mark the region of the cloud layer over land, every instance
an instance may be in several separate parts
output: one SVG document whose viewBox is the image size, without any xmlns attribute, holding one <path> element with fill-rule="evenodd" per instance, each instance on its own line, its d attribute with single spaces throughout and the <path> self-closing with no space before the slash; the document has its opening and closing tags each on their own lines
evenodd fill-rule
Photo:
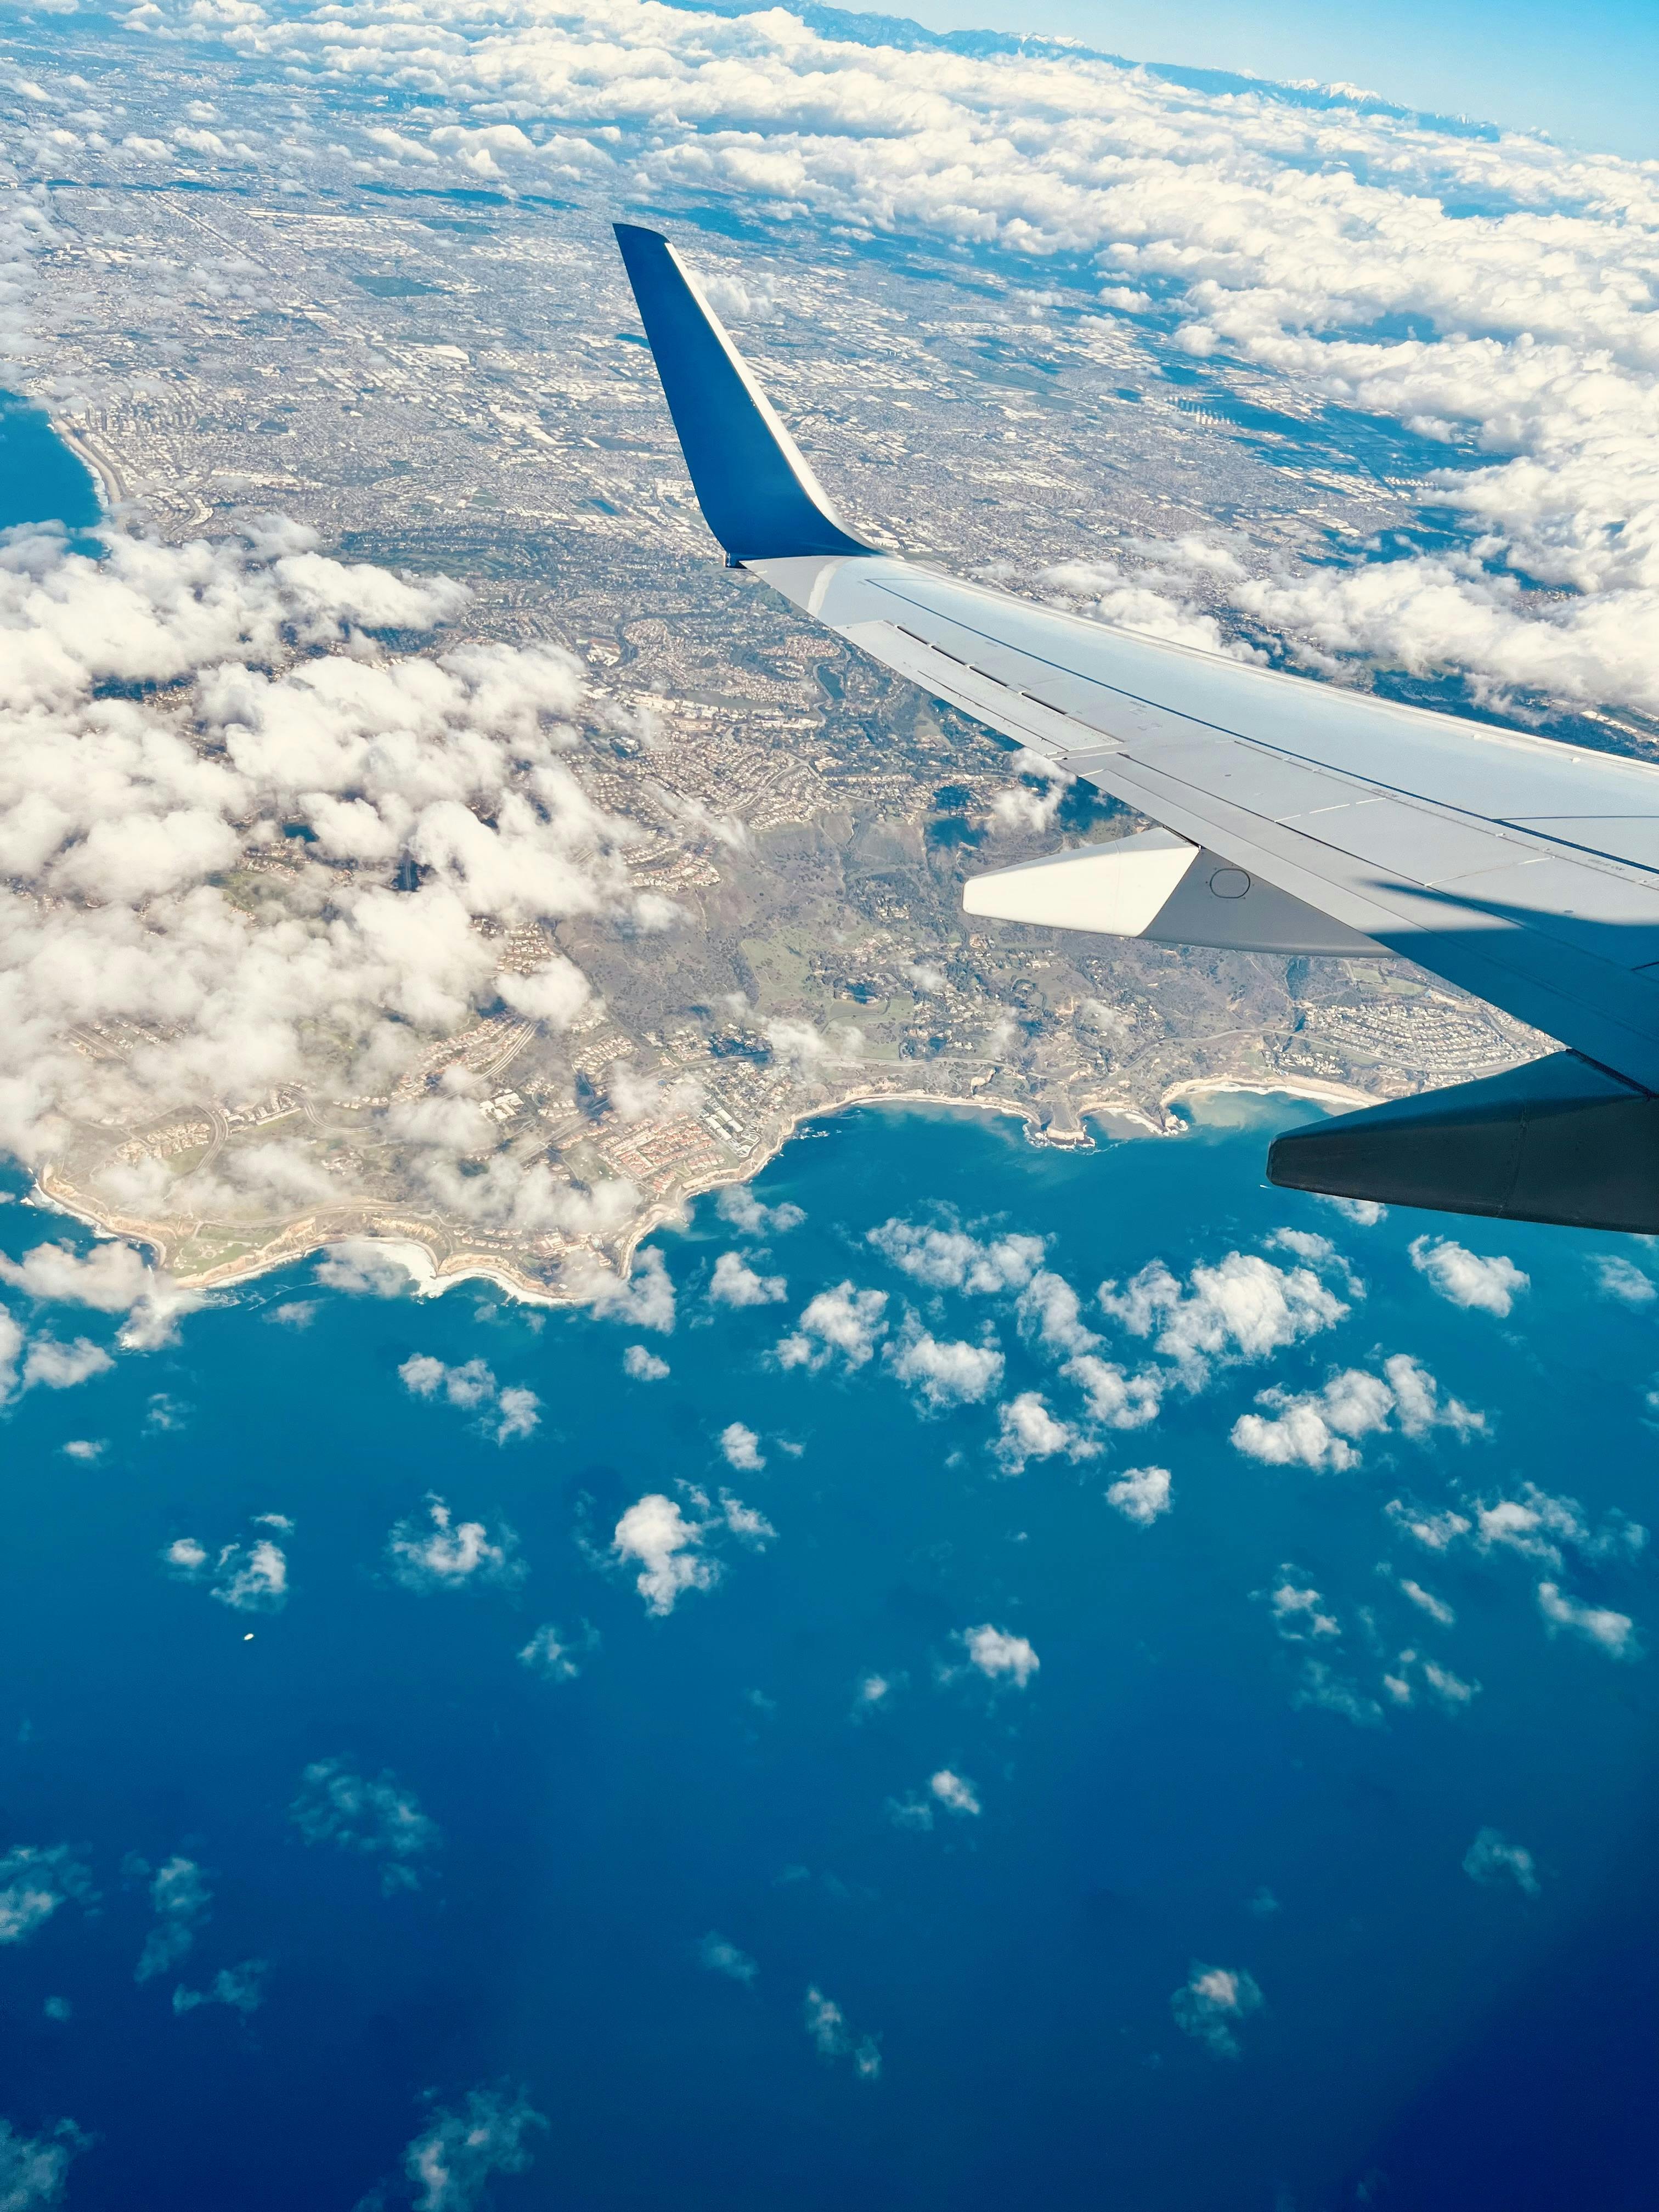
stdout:
<svg viewBox="0 0 1659 2212">
<path fill-rule="evenodd" d="M 496 1159 L 484 1176 L 462 1177 L 458 1160 L 494 1149 L 495 1133 L 462 1085 L 444 1097 L 393 1096 L 430 1046 L 501 1006 L 562 1028 L 588 998 L 584 977 L 549 945 L 537 973 L 505 973 L 483 931 L 635 906 L 621 856 L 635 832 L 595 810 L 560 757 L 575 744 L 584 685 L 568 655 L 551 647 L 458 643 L 420 655 L 374 641 L 377 635 L 434 633 L 464 605 L 460 586 L 326 559 L 298 526 L 264 517 L 235 538 L 169 546 L 112 531 L 99 560 L 48 530 L 15 534 L 0 550 L 0 708 L 8 737 L 0 766 L 0 860 L 12 892 L 0 905 L 0 1006 L 12 1047 L 0 1090 L 0 1145 L 39 1169 L 95 1133 L 203 1120 L 199 1147 L 289 1083 L 333 1102 L 377 1098 L 427 1200 L 463 1218 L 526 1230 L 599 1226 L 628 1211 L 631 1191 L 580 1196 L 540 1166 Z M 197 1166 L 188 1189 L 191 1210 L 234 1220 L 347 1194 L 287 1131 Z M 101 1204 L 139 1219 L 166 1214 L 180 1142 L 107 1148 L 91 1180 Z"/>
<path fill-rule="evenodd" d="M 355 149 L 362 174 L 527 191 L 740 201 L 774 215 L 814 217 L 854 235 L 901 234 L 1005 256 L 1084 286 L 1105 317 L 1139 317 L 1189 359 L 1286 380 L 1304 409 L 1395 421 L 1425 447 L 1424 500 L 1459 523 L 1453 542 L 1377 559 L 1296 568 L 1214 539 L 1172 544 L 1149 589 L 1109 563 L 1055 571 L 1052 586 L 1108 614 L 1200 637 L 1209 618 L 1183 602 L 1184 583 L 1202 574 L 1239 617 L 1289 637 L 1309 665 L 1368 659 L 1419 673 L 1465 671 L 1486 690 L 1659 710 L 1659 337 L 1652 309 L 1659 187 L 1643 165 L 1559 149 L 1540 137 L 1443 132 L 1364 103 L 1299 105 L 1262 90 L 1207 94 L 1100 61 L 1048 52 L 976 56 L 815 32 L 781 9 L 729 19 L 623 0 L 556 9 L 544 0 L 441 9 L 432 1 L 291 17 L 242 0 L 231 15 L 156 0 L 130 19 L 164 39 L 211 37 L 349 102 L 389 90 L 422 100 L 395 130 L 376 117 Z M 729 310 L 771 313 L 769 272 L 756 269 Z M 158 156 L 187 165 L 203 151 L 180 142 Z M 316 159 L 296 137 L 289 159 Z"/>
</svg>

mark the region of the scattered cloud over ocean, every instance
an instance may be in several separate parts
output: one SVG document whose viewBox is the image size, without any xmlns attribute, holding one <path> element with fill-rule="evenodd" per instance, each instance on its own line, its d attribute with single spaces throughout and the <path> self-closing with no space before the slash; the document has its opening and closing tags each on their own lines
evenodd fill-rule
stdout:
<svg viewBox="0 0 1659 2212">
<path fill-rule="evenodd" d="M 403 2161 L 404 2177 L 413 2192 L 413 2212 L 478 2212 L 486 2203 L 490 2182 L 497 2176 L 525 2173 L 532 2164 L 532 2137 L 548 2128 L 547 2119 L 530 2104 L 525 2091 L 503 2085 L 474 2088 L 455 2106 L 434 2105 L 428 2125 L 407 2145 Z"/>
<path fill-rule="evenodd" d="M 598 1317 L 635 1328 L 672 1334 L 677 1323 L 677 1295 L 661 1250 L 652 1245 L 635 1253 L 629 1278 L 621 1279 L 595 1260 L 584 1266 L 573 1260 L 565 1269 L 565 1285 L 588 1303 Z"/>
<path fill-rule="evenodd" d="M 1006 1474 L 1019 1475 L 1031 1462 L 1062 1456 L 1073 1460 L 1097 1455 L 1101 1448 L 1097 1441 L 1085 1436 L 1073 1425 L 1054 1416 L 1041 1393 L 1026 1390 L 999 1408 L 1000 1432 L 993 1449 L 997 1462 Z"/>
<path fill-rule="evenodd" d="M 1342 1674 L 1330 1662 L 1311 1656 L 1304 1661 L 1291 1702 L 1296 1709 L 1327 1711 L 1350 1721 L 1354 1726 L 1369 1729 L 1382 1725 L 1382 1706 L 1352 1679 Z"/>
<path fill-rule="evenodd" d="M 1512 1882 L 1528 1897 L 1538 1897 L 1540 1887 L 1532 1852 L 1492 1827 L 1482 1827 L 1462 1860 L 1463 1869 L 1473 1881 L 1486 1887 Z"/>
<path fill-rule="evenodd" d="M 763 1276 L 737 1251 L 726 1251 L 718 1256 L 706 1294 L 710 1303 L 739 1309 L 779 1303 L 787 1297 L 787 1279 L 780 1275 Z"/>
<path fill-rule="evenodd" d="M 710 1588 L 719 1576 L 718 1564 L 701 1555 L 702 1529 L 684 1519 L 678 1504 L 659 1492 L 642 1497 L 621 1516 L 615 1531 L 614 1547 L 620 1559 L 641 1563 L 635 1585 L 651 1613 L 666 1616 L 684 1591 Z"/>
<path fill-rule="evenodd" d="M 1023 1690 L 1042 1665 L 1036 1650 L 1028 1639 L 987 1623 L 963 1631 L 960 1639 L 966 1650 L 969 1663 L 988 1679 L 997 1682 L 1008 1682 Z"/>
<path fill-rule="evenodd" d="M 1382 1676 L 1382 1686 L 1390 1702 L 1398 1708 L 1409 1708 L 1418 1702 L 1419 1692 L 1449 1716 L 1466 1711 L 1483 1690 L 1480 1682 L 1463 1678 L 1440 1660 L 1425 1656 L 1414 1646 L 1401 1650 L 1392 1665 Z M 1439 1625 L 1450 1626 L 1450 1608 L 1442 1607 L 1439 1612 L 1447 1617 Z M 1370 1625 L 1369 1612 L 1364 1617 Z"/>
<path fill-rule="evenodd" d="M 0 1856 L 0 1945 L 21 1943 L 34 1934 L 69 1900 L 89 1904 L 96 1899 L 88 1869 L 77 1860 L 68 1844 L 45 1847 L 14 1844 Z"/>
<path fill-rule="evenodd" d="M 722 1455 L 735 1470 L 754 1472 L 763 1470 L 767 1462 L 759 1448 L 760 1441 L 757 1433 L 741 1422 L 733 1421 L 720 1432 L 719 1442 Z"/>
<path fill-rule="evenodd" d="M 819 1371 L 838 1361 L 846 1370 L 867 1365 L 887 1328 L 884 1315 L 888 1294 L 878 1290 L 858 1290 L 849 1279 L 814 1297 L 802 1311 L 794 1330 L 778 1343 L 775 1354 L 781 1366 Z"/>
<path fill-rule="evenodd" d="M 1387 1578 L 1394 1581 L 1401 1592 L 1409 1601 L 1440 1626 L 1449 1628 L 1455 1625 L 1456 1615 L 1452 1605 L 1409 1577 L 1395 1577 L 1392 1570 L 1385 1565 L 1378 1569 Z"/>
<path fill-rule="evenodd" d="M 164 1547 L 161 1557 L 174 1579 L 203 1584 L 215 1600 L 240 1613 L 276 1613 L 283 1608 L 289 1593 L 287 1555 L 272 1536 L 261 1534 L 244 1542 L 224 1545 L 212 1553 L 193 1536 L 179 1537 Z M 255 1520 L 288 1534 L 293 1524 L 282 1516 L 260 1516 Z"/>
<path fill-rule="evenodd" d="M 430 1400 L 442 1399 L 454 1407 L 477 1412 L 487 1431 L 499 1444 L 522 1439 L 532 1435 L 540 1420 L 540 1401 L 535 1393 L 524 1386 L 500 1386 L 489 1365 L 479 1356 L 452 1367 L 430 1355 L 415 1354 L 403 1362 L 398 1372 L 411 1395 Z"/>
<path fill-rule="evenodd" d="M 171 2003 L 174 2014 L 182 2014 L 205 2006 L 224 2006 L 246 2017 L 258 2008 L 264 1999 L 264 1982 L 270 1968 L 267 1961 L 252 1958 L 236 1966 L 220 1970 L 204 1989 L 198 1990 L 179 1985 L 173 1990 Z"/>
<path fill-rule="evenodd" d="M 807 1990 L 804 2007 L 804 2021 L 806 2032 L 818 2054 L 827 2060 L 850 2059 L 856 2078 L 872 2081 L 879 2077 L 882 2066 L 879 2035 L 866 2034 L 855 2039 L 841 2007 L 814 1984 Z"/>
<path fill-rule="evenodd" d="M 738 1982 L 746 1987 L 752 1987 L 758 1975 L 757 1962 L 735 1945 L 713 1930 L 702 1938 L 696 1948 L 699 1962 L 708 1970 Z"/>
<path fill-rule="evenodd" d="M 1318 1589 L 1310 1585 L 1298 1585 L 1296 1568 L 1287 1565 L 1279 1569 L 1280 1579 L 1267 1594 L 1271 1615 L 1279 1635 L 1286 1641 L 1299 1642 L 1340 1638 L 1341 1627 L 1334 1613 L 1328 1610 Z"/>
<path fill-rule="evenodd" d="M 1425 1275 L 1440 1296 L 1454 1304 L 1507 1318 L 1512 1311 L 1515 1299 L 1530 1287 L 1530 1277 L 1504 1255 L 1482 1257 L 1449 1238 L 1423 1236 L 1413 1240 L 1409 1249 L 1413 1267 Z"/>
<path fill-rule="evenodd" d="M 1594 1255 L 1589 1265 L 1601 1293 L 1627 1305 L 1639 1307 L 1652 1304 L 1659 1295 L 1659 1289 L 1646 1273 L 1620 1255 L 1603 1254 Z"/>
<path fill-rule="evenodd" d="M 1127 1470 L 1107 1487 L 1106 1497 L 1109 1505 L 1131 1522 L 1146 1528 L 1172 1509 L 1172 1479 L 1170 1470 L 1155 1465 Z"/>
<path fill-rule="evenodd" d="M 586 1622 L 580 1633 L 569 1638 L 550 1622 L 538 1627 L 518 1655 L 520 1662 L 532 1673 L 549 1681 L 568 1682 L 577 1678 L 599 1641 L 598 1632 Z"/>
<path fill-rule="evenodd" d="M 0 1305 L 0 1406 L 5 1405 L 15 1395 L 39 1387 L 58 1389 L 69 1389 L 110 1370 L 114 1363 L 106 1350 L 84 1337 L 65 1343 L 44 1334 L 28 1340 L 9 1310 Z"/>
<path fill-rule="evenodd" d="M 1616 1660 L 1633 1660 L 1642 1656 L 1642 1648 L 1632 1617 L 1609 1607 L 1594 1605 L 1574 1597 L 1549 1580 L 1539 1583 L 1536 1600 L 1550 1634 L 1565 1631 L 1592 1644 Z"/>
<path fill-rule="evenodd" d="M 769 1205 L 762 1201 L 749 1184 L 732 1184 L 720 1190 L 716 1200 L 716 1211 L 721 1218 L 747 1237 L 760 1239 L 784 1234 L 800 1225 L 807 1218 L 802 1207 L 788 1200 Z"/>
<path fill-rule="evenodd" d="M 1020 1292 L 1015 1306 L 1020 1332 L 1046 1351 L 1078 1357 L 1091 1352 L 1100 1340 L 1081 1322 L 1082 1301 L 1070 1283 L 1053 1270 L 1043 1268 L 1036 1273 Z"/>
<path fill-rule="evenodd" d="M 897 1379 L 909 1387 L 925 1408 L 933 1413 L 981 1401 L 994 1393 L 1001 1382 L 1005 1364 L 1004 1356 L 994 1339 L 976 1344 L 963 1340 L 940 1340 L 912 1316 L 908 1316 L 901 1336 L 886 1346 L 885 1358 Z"/>
<path fill-rule="evenodd" d="M 965 1778 L 950 1769 L 939 1769 L 929 1778 L 928 1788 L 933 1799 L 948 1813 L 957 1817 L 976 1818 L 982 1813 L 982 1806 L 975 1785 Z"/>
<path fill-rule="evenodd" d="M 1232 1425 L 1231 1442 L 1239 1452 L 1271 1465 L 1304 1465 L 1317 1471 L 1344 1471 L 1359 1465 L 1361 1439 L 1394 1429 L 1416 1442 L 1433 1430 L 1445 1429 L 1463 1440 L 1483 1431 L 1486 1418 L 1455 1399 L 1442 1399 L 1435 1376 L 1407 1354 L 1394 1354 L 1383 1360 L 1380 1374 L 1352 1368 L 1333 1374 L 1318 1391 L 1294 1393 L 1275 1386 L 1256 1395 L 1262 1413 L 1242 1414 Z"/>
<path fill-rule="evenodd" d="M 1256 1360 L 1334 1326 L 1347 1316 L 1351 1307 L 1305 1263 L 1287 1270 L 1262 1257 L 1234 1251 L 1218 1264 L 1198 1263 L 1183 1284 L 1160 1259 L 1147 1263 L 1122 1287 L 1112 1281 L 1102 1285 L 1098 1298 L 1103 1310 L 1131 1335 L 1151 1340 L 1155 1351 L 1173 1363 L 1182 1382 L 1193 1389 L 1206 1386 L 1214 1363 Z"/>
<path fill-rule="evenodd" d="M 1043 1238 L 1022 1235 L 1006 1236 L 982 1241 L 956 1227 L 925 1226 L 895 1218 L 868 1232 L 866 1241 L 906 1275 L 932 1289 L 957 1291 L 974 1295 L 991 1295 L 1022 1288 L 1040 1265 L 1046 1248 Z"/>
<path fill-rule="evenodd" d="M 1577 1498 L 1548 1493 L 1530 1480 L 1521 1482 L 1516 1497 L 1475 1500 L 1473 1505 L 1474 1543 L 1482 1550 L 1510 1550 L 1559 1570 L 1566 1551 L 1592 1561 L 1632 1560 L 1646 1550 L 1649 1531 L 1614 1508 L 1599 1525 L 1592 1525 Z"/>
<path fill-rule="evenodd" d="M 0 2205 L 9 2212 L 42 2212 L 62 2203 L 70 2160 L 92 2146 L 93 2140 L 73 2122 L 65 2118 L 33 2138 L 21 2133 L 8 2120 L 0 2118 Z"/>
<path fill-rule="evenodd" d="M 1218 2059 L 1237 2059 L 1242 2055 L 1237 2029 L 1263 2008 L 1263 1995 L 1254 1978 L 1245 1970 L 1194 1964 L 1188 1983 L 1172 1996 L 1170 2007 L 1176 2026 Z"/>
<path fill-rule="evenodd" d="M 689 1591 L 710 1589 L 721 1577 L 722 1565 L 707 1549 L 710 1540 L 724 1534 L 754 1550 L 763 1550 L 777 1532 L 767 1517 L 727 1490 L 720 1489 L 716 1503 L 693 1485 L 679 1486 L 690 1512 L 664 1493 L 647 1493 L 626 1510 L 616 1525 L 611 1555 L 621 1565 L 639 1566 L 635 1583 L 650 1613 L 663 1618 L 672 1612 L 679 1597 Z"/>
<path fill-rule="evenodd" d="M 518 1552 L 516 1534 L 503 1523 L 498 1523 L 494 1533 L 482 1521 L 456 1521 L 446 1499 L 429 1492 L 422 1516 L 411 1516 L 395 1523 L 386 1545 L 393 1578 L 405 1588 L 421 1593 L 477 1584 L 511 1588 L 521 1582 L 527 1569 Z"/>
<path fill-rule="evenodd" d="M 149 1883 L 149 1898 L 154 1918 L 135 1971 L 135 1979 L 142 1983 L 173 1969 L 192 1949 L 198 1929 L 210 1911 L 211 1893 L 199 1866 L 189 1858 L 177 1854 L 156 1869 Z"/>
<path fill-rule="evenodd" d="M 1152 1369 L 1128 1374 L 1122 1367 L 1091 1353 L 1081 1353 L 1066 1362 L 1060 1372 L 1084 1392 L 1090 1419 L 1098 1425 L 1117 1430 L 1142 1427 L 1158 1417 L 1166 1385 L 1166 1376 Z"/>
<path fill-rule="evenodd" d="M 355 1771 L 346 1759 L 337 1758 L 313 1763 L 304 1770 L 300 1792 L 290 1808 L 290 1818 L 307 1844 L 332 1843 L 340 1850 L 368 1858 L 378 1865 L 381 1890 L 387 1895 L 418 1888 L 426 1864 L 441 1843 L 437 1825 L 423 1812 L 413 1793 L 402 1787 L 390 1771 L 371 1778 Z"/>
</svg>

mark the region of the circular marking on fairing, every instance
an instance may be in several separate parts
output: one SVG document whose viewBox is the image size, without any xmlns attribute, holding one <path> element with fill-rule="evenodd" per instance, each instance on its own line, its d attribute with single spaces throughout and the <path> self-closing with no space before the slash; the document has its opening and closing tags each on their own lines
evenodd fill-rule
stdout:
<svg viewBox="0 0 1659 2212">
<path fill-rule="evenodd" d="M 1224 867 L 1216 871 L 1210 878 L 1210 889 L 1214 896 L 1229 900 L 1243 897 L 1251 889 L 1252 878 L 1245 871 L 1231 867 Z"/>
</svg>

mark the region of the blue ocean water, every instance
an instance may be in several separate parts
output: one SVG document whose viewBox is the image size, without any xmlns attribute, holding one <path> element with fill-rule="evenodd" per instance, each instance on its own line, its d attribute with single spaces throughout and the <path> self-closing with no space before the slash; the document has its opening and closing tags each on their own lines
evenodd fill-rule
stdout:
<svg viewBox="0 0 1659 2212">
<path fill-rule="evenodd" d="M 99 520 L 101 511 L 95 482 L 83 463 L 57 434 L 46 411 L 15 394 L 0 391 L 0 530 L 44 521 L 61 521 L 71 532 L 86 529 Z"/>
<path fill-rule="evenodd" d="M 1610 1516 L 1652 1521 L 1654 1314 L 1597 1286 L 1607 1257 L 1659 1274 L 1642 1243 L 1395 1214 L 1368 1226 L 1260 1180 L 1266 1135 L 1307 1110 L 1280 1100 L 1160 1139 L 1038 1152 L 1006 1124 L 941 1112 L 849 1113 L 806 1130 L 756 1186 L 805 1220 L 744 1237 L 709 1200 L 655 1243 L 678 1296 L 672 1334 L 587 1313 L 528 1311 L 474 1284 L 430 1300 L 331 1287 L 307 1264 L 185 1317 L 173 1346 L 130 1352 L 74 1388 L 24 1389 L 7 1412 L 0 1711 L 6 2118 L 31 2139 L 73 2121 L 75 2208 L 474 2203 L 524 2206 L 1085 2207 L 1638 2206 L 1653 2203 L 1654 1665 L 1546 1620 L 1539 1582 L 1654 1631 L 1651 1568 Z M 1020 1335 L 1012 1293 L 930 1288 L 867 1241 L 889 1218 L 1041 1239 L 1109 1359 L 1175 1369 L 1091 1296 L 1160 1258 L 1183 1285 L 1235 1250 L 1293 1270 L 1285 1228 L 1334 1242 L 1316 1268 L 1346 1314 L 1256 1361 L 1223 1354 L 1096 1455 L 999 1463 L 997 1407 L 1029 1390 L 1075 1420 L 1061 1354 Z M 1229 1440 L 1264 1388 L 1301 1394 L 1405 1352 L 1486 1426 L 1362 1433 L 1346 1471 L 1261 1462 Z M 1504 1540 L 1428 1549 L 1397 1523 L 1523 1498 L 1529 1481 L 1603 1536 L 1553 1534 L 1560 1569 Z M 929 1414 L 887 1358 L 909 1308 L 939 1341 L 998 1344 L 1006 1370 L 986 1401 Z M 628 1509 L 656 1495 L 707 1532 L 677 1557 L 719 1569 L 653 1613 L 612 1539 Z M 887 1295 L 872 1358 L 789 1366 L 777 1356 L 811 1297 L 843 1283 Z M 1412 1240 L 1443 1230 L 1528 1274 L 1508 1316 L 1449 1303 L 1412 1261 Z M 1108 1503 L 1110 1486 L 1149 1464 L 1170 1472 L 1170 1510 L 1140 1526 Z M 10 1296 L 34 1331 L 115 1347 L 109 1320 Z M 732 1249 L 784 1295 L 741 1308 L 709 1300 L 715 1262 Z M 15 1204 L 0 1209 L 6 1252 L 84 1232 Z M 963 1637 L 989 1626 L 1040 1663 L 981 1673 Z M 157 1874 L 183 1859 L 211 1903 L 157 1915 Z M 6 1942 L 18 1884 L 63 1893 L 49 1917 Z M 399 1371 L 417 1357 L 480 1378 L 422 1396 Z M 283 1553 L 285 1601 L 261 1608 L 253 1547 Z M 515 1386 L 539 1398 L 539 1426 L 497 1442 Z M 724 1525 L 725 1490 L 776 1532 L 759 1544 Z M 157 1929 L 189 1944 L 135 1979 Z M 670 1370 L 653 1380 L 623 1372 L 635 1344 Z M 1426 1662 L 1474 1692 L 1431 1695 Z M 562 1660 L 525 1663 L 550 1625 Z"/>
</svg>

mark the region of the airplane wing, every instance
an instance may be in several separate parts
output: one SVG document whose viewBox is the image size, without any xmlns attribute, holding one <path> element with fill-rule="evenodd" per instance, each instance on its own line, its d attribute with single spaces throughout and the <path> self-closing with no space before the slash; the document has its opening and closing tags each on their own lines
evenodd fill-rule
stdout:
<svg viewBox="0 0 1659 2212">
<path fill-rule="evenodd" d="M 732 565 L 750 568 L 810 616 L 905 678 L 1164 826 L 1107 845 L 1079 848 L 971 879 L 963 897 L 969 913 L 1062 928 L 1234 949 L 1333 954 L 1385 951 L 1413 961 L 1558 1040 L 1566 1049 L 1508 1073 L 1323 1121 L 1274 1141 L 1268 1175 L 1284 1186 L 1454 1211 L 1655 1233 L 1659 1222 L 1659 769 L 1243 665 L 1052 610 L 872 549 L 846 530 L 671 244 L 656 232 L 618 223 L 617 238 L 702 509 Z"/>
</svg>

